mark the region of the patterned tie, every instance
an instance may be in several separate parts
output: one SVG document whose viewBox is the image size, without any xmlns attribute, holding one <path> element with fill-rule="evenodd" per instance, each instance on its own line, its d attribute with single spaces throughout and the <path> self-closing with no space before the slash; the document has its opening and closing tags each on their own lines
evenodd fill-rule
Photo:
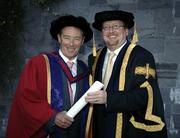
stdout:
<svg viewBox="0 0 180 138">
<path fill-rule="evenodd" d="M 113 58 L 115 55 L 115 53 L 111 52 L 109 53 L 108 54 L 108 60 L 106 68 L 104 75 L 103 84 L 104 82 L 104 91 L 106 89 L 109 82 L 110 77 L 112 73 L 113 66 L 114 66 L 113 62 Z"/>
<path fill-rule="evenodd" d="M 71 86 L 71 84 L 68 80 L 68 87 L 70 100 L 71 106 L 73 104 L 74 100 L 73 94 L 73 90 Z M 74 63 L 69 61 L 68 60 L 67 64 L 69 68 L 70 69 L 73 76 L 74 76 L 75 72 L 76 72 L 74 67 L 73 66 Z"/>
</svg>

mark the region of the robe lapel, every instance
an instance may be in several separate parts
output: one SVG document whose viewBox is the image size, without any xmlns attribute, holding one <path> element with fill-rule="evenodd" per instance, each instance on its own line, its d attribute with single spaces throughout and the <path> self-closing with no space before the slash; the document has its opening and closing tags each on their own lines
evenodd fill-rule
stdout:
<svg viewBox="0 0 180 138">
<path fill-rule="evenodd" d="M 63 94 L 63 100 L 64 98 L 63 102 L 64 100 L 63 105 L 63 109 L 65 110 L 69 110 L 69 109 L 71 106 L 69 95 L 68 89 L 67 78 L 65 74 L 63 72 L 62 75 L 63 73 L 62 78 L 64 83 L 62 84 L 64 84 L 62 90 L 64 91 Z"/>
<path fill-rule="evenodd" d="M 119 80 L 118 81 L 120 73 L 120 68 L 121 68 L 124 55 L 130 43 L 128 41 L 126 44 L 121 50 L 118 55 L 114 64 L 113 70 L 108 84 L 107 89 L 108 90 L 109 88 L 111 92 L 112 90 L 112 86 L 117 86 L 118 88 L 119 84 L 118 86 Z"/>
<path fill-rule="evenodd" d="M 75 96 L 74 103 L 83 95 L 83 81 L 81 80 L 79 81 L 77 81 L 76 84 L 76 92 Z M 77 65 L 77 75 L 80 74 L 82 74 L 83 70 L 83 69 L 80 64 L 78 60 Z"/>
<path fill-rule="evenodd" d="M 109 88 L 108 87 L 116 85 L 113 83 L 118 83 L 117 79 L 120 79 L 116 77 L 119 76 L 120 66 L 121 68 L 123 57 L 130 43 L 131 42 L 127 42 L 126 44 L 119 53 L 114 64 L 113 70 L 108 84 L 107 89 L 111 89 Z M 105 48 L 103 48 L 98 60 L 97 63 L 95 74 L 95 80 L 97 80 L 101 82 L 102 82 L 102 70 L 104 62 L 105 57 L 107 50 L 106 46 Z M 117 84 L 116 86 L 118 86 Z"/>
<path fill-rule="evenodd" d="M 95 72 L 95 80 L 97 80 L 101 82 L 102 82 L 102 70 L 104 62 L 105 56 L 107 49 L 106 47 L 102 49 L 101 53 L 97 62 L 97 64 Z"/>
<path fill-rule="evenodd" d="M 78 74 L 76 74 L 78 75 L 73 77 L 73 74 L 72 76 L 71 72 L 69 68 L 62 58 L 58 53 L 59 52 L 54 52 L 50 54 L 52 55 L 52 56 L 56 58 L 57 61 L 60 65 L 63 71 L 67 77 L 71 84 L 72 83 L 78 81 L 85 77 L 88 73 L 87 70 L 83 70 Z M 81 63 L 80 66 L 82 65 Z"/>
</svg>

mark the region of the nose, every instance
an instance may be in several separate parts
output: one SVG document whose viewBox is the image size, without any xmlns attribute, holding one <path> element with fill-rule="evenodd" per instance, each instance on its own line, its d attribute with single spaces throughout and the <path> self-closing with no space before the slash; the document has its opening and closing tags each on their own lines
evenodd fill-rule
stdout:
<svg viewBox="0 0 180 138">
<path fill-rule="evenodd" d="M 70 46 L 73 46 L 74 40 L 71 39 L 70 42 Z"/>
<path fill-rule="evenodd" d="M 114 28 L 113 30 L 113 27 L 109 27 L 109 32 L 113 32 Z"/>
</svg>

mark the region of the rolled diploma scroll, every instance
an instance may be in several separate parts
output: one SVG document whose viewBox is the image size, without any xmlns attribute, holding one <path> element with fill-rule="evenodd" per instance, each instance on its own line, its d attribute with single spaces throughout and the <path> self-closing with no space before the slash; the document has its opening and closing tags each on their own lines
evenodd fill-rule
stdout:
<svg viewBox="0 0 180 138">
<path fill-rule="evenodd" d="M 104 85 L 100 82 L 99 81 L 95 81 L 92 85 L 80 99 L 72 106 L 66 114 L 70 117 L 74 118 L 79 112 L 87 103 L 85 100 L 85 95 L 86 97 L 87 93 L 97 91 L 102 89 Z"/>
</svg>

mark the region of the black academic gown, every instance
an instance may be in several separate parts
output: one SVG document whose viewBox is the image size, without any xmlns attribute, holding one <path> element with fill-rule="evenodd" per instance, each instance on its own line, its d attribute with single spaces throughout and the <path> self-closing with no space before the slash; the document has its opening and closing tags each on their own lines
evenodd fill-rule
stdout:
<svg viewBox="0 0 180 138">
<path fill-rule="evenodd" d="M 159 89 L 157 79 L 155 64 L 153 56 L 150 52 L 140 46 L 136 46 L 130 49 L 130 42 L 127 42 L 118 55 L 115 62 L 110 80 L 106 90 L 107 92 L 107 105 L 94 105 L 93 114 L 93 138 L 165 138 L 167 137 L 165 121 L 164 116 L 163 103 Z M 89 64 L 93 65 L 92 70 L 93 77 L 94 81 L 97 80 L 102 81 L 102 69 L 105 56 L 107 49 L 106 47 L 101 50 L 99 50 L 98 55 L 92 64 L 92 56 L 89 57 Z"/>
</svg>

